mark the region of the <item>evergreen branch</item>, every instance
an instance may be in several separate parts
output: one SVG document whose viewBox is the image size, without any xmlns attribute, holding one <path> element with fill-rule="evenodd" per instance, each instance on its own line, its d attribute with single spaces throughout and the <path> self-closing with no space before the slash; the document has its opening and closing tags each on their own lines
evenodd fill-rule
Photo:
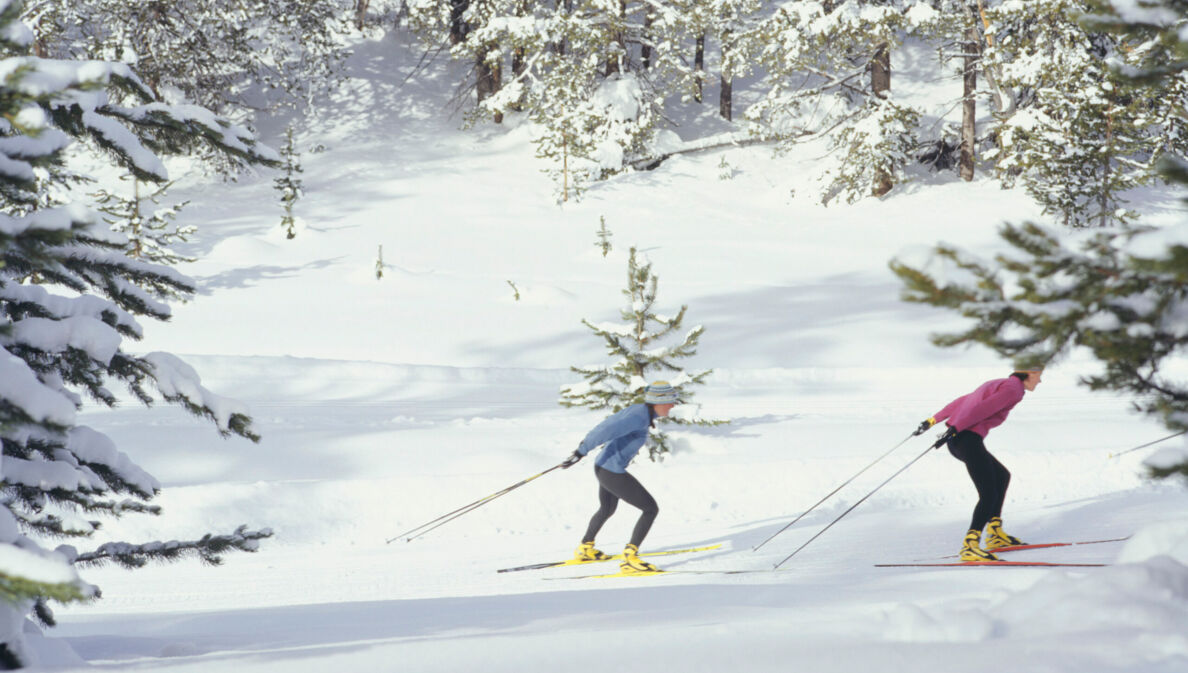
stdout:
<svg viewBox="0 0 1188 673">
<path fill-rule="evenodd" d="M 73 561 L 76 565 L 99 566 L 110 562 L 126 568 L 138 568 L 146 566 L 150 561 L 163 562 L 175 562 L 187 557 L 194 557 L 204 564 L 215 566 L 222 564 L 222 554 L 232 551 L 254 552 L 258 550 L 258 540 L 272 537 L 273 532 L 267 528 L 250 532 L 245 525 L 241 525 L 231 535 L 205 535 L 200 540 L 184 541 L 154 542 L 136 545 L 121 542 L 103 544 L 94 551 L 77 555 Z"/>
</svg>

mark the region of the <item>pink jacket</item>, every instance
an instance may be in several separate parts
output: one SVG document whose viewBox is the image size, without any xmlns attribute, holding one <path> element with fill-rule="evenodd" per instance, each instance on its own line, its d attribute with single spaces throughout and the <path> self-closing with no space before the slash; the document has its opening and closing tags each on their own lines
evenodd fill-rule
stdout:
<svg viewBox="0 0 1188 673">
<path fill-rule="evenodd" d="M 1002 424 L 1015 405 L 1023 399 L 1025 391 L 1022 381 L 1012 376 L 1007 378 L 988 381 L 969 394 L 955 399 L 932 417 L 938 422 L 947 420 L 947 424 L 959 431 L 969 430 L 985 438 L 989 430 Z"/>
</svg>

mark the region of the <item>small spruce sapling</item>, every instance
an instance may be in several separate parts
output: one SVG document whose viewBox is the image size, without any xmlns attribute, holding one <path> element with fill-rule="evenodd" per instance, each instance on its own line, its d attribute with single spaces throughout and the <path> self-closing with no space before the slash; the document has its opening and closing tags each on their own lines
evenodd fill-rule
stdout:
<svg viewBox="0 0 1188 673">
<path fill-rule="evenodd" d="M 105 215 L 104 220 L 110 225 L 112 230 L 127 237 L 126 253 L 129 257 L 171 266 L 184 262 L 194 262 L 195 258 L 185 256 L 171 250 L 171 246 L 179 242 L 186 242 L 197 229 L 192 225 L 179 225 L 174 222 L 179 212 L 190 202 L 185 201 L 166 207 L 161 207 L 161 200 L 173 183 L 169 182 L 152 189 L 149 195 L 141 195 L 142 182 L 133 175 L 128 175 L 121 178 L 132 183 L 132 196 L 128 198 L 102 188 L 92 195 L 96 200 L 97 209 Z"/>
<path fill-rule="evenodd" d="M 600 215 L 600 227 L 597 233 L 598 241 L 595 245 L 602 251 L 602 256 L 605 258 L 612 249 L 612 245 L 610 239 L 613 235 L 611 231 L 606 226 L 605 217 Z"/>
<path fill-rule="evenodd" d="M 612 364 L 571 367 L 571 371 L 581 375 L 585 381 L 562 387 L 560 402 L 563 406 L 610 410 L 614 412 L 643 401 L 645 388 L 651 379 L 667 380 L 678 390 L 682 402 L 687 403 L 692 396 L 691 386 L 703 384 L 713 370 L 688 373 L 674 361 L 695 355 L 698 342 L 705 329 L 701 326 L 692 327 L 675 345 L 661 345 L 681 329 L 687 308 L 684 304 L 674 317 L 655 312 L 658 278 L 651 272 L 651 263 L 640 262 L 633 246 L 628 258 L 628 286 L 621 292 L 630 302 L 620 313 L 624 324 L 609 323 L 595 324 L 583 319 L 583 323 L 605 342 L 606 352 L 616 360 Z M 672 450 L 668 435 L 653 428 L 649 437 L 649 455 L 655 461 Z M 718 425 L 728 421 L 703 419 L 681 414 L 668 417 L 665 421 L 679 424 Z"/>
<path fill-rule="evenodd" d="M 378 247 L 378 252 L 375 270 L 376 279 L 379 280 L 383 278 L 383 271 L 384 267 L 382 245 L 381 243 Z"/>
<path fill-rule="evenodd" d="M 303 194 L 303 184 L 298 175 L 304 171 L 300 163 L 300 156 L 295 147 L 293 130 L 291 126 L 286 129 L 286 142 L 281 151 L 283 174 L 274 180 L 275 189 L 280 193 L 280 199 L 284 212 L 280 225 L 286 230 L 286 239 L 293 239 L 296 235 L 296 220 L 293 212 L 295 203 Z"/>
</svg>

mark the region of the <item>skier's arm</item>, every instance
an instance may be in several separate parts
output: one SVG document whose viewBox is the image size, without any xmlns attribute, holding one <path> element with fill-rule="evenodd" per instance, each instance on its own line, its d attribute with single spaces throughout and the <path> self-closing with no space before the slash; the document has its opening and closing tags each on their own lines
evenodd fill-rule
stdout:
<svg viewBox="0 0 1188 673">
<path fill-rule="evenodd" d="M 578 446 L 576 452 L 582 456 L 587 455 L 590 451 L 622 434 L 623 434 L 622 421 L 617 414 L 605 419 L 591 430 Z"/>
</svg>

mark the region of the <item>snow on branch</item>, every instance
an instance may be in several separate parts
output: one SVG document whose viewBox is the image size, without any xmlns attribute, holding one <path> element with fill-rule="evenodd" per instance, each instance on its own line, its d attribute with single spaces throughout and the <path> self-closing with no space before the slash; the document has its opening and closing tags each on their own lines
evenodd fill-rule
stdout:
<svg viewBox="0 0 1188 673">
<path fill-rule="evenodd" d="M 94 551 L 77 555 L 72 560 L 74 564 L 96 566 L 111 562 L 127 568 L 137 568 L 145 566 L 151 561 L 173 562 L 188 556 L 196 556 L 203 564 L 220 565 L 222 561 L 221 554 L 234 550 L 253 552 L 258 551 L 258 541 L 273 536 L 273 531 L 268 528 L 250 532 L 245 525 L 241 525 L 231 535 L 206 535 L 195 541 L 159 541 L 136 545 L 122 542 L 105 543 Z"/>
<path fill-rule="evenodd" d="M 192 413 L 214 420 L 222 436 L 237 434 L 258 442 L 260 437 L 252 431 L 246 407 L 238 402 L 215 394 L 203 387 L 199 376 L 194 369 L 172 354 L 154 351 L 143 358 L 153 369 L 153 377 L 160 392 L 167 401 L 181 404 Z"/>
</svg>

